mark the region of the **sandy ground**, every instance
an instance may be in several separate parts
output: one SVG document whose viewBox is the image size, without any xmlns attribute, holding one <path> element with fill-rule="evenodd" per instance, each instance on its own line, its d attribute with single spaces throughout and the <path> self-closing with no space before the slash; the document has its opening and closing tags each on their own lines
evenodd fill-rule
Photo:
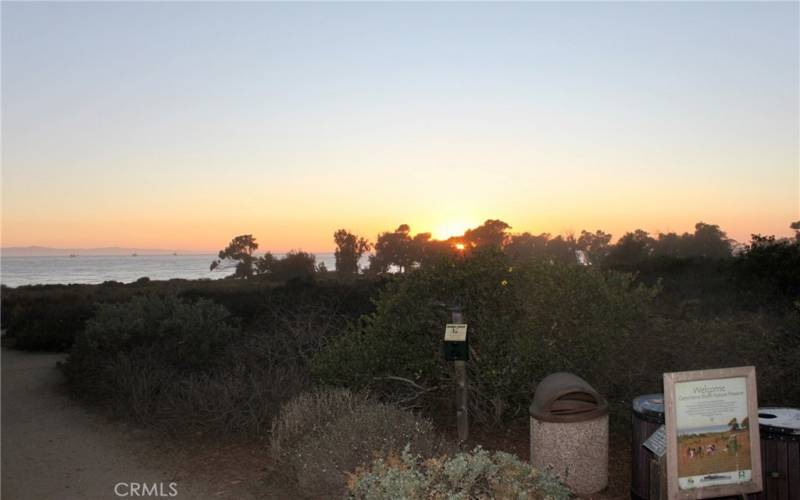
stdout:
<svg viewBox="0 0 800 500">
<path fill-rule="evenodd" d="M 218 489 L 195 479 L 187 481 L 178 476 L 182 464 L 179 453 L 173 456 L 153 446 L 153 441 L 149 435 L 112 422 L 100 415 L 90 413 L 64 394 L 61 386 L 63 378 L 55 365 L 64 355 L 19 352 L 2 348 L 2 500 L 49 499 L 119 499 L 114 490 L 117 483 L 132 483 L 163 484 L 163 494 L 171 493 L 169 482 L 176 483 L 177 496 L 171 497 L 186 499 L 225 498 Z M 130 493 L 129 484 L 117 487 L 119 493 Z"/>
</svg>

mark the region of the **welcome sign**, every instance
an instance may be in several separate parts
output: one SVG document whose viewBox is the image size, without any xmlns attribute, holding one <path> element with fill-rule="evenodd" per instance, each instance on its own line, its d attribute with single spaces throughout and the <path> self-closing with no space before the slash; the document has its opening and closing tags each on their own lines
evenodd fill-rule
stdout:
<svg viewBox="0 0 800 500">
<path fill-rule="evenodd" d="M 761 490 L 760 449 L 758 427 L 757 402 L 754 366 L 714 370 L 668 373 L 664 375 L 666 413 L 668 486 L 670 499 L 690 499 L 757 492 Z"/>
</svg>

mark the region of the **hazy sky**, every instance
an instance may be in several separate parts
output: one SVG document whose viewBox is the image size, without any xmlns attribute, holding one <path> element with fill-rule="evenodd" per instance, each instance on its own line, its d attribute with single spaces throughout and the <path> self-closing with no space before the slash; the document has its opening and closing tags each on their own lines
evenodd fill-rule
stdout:
<svg viewBox="0 0 800 500">
<path fill-rule="evenodd" d="M 492 217 L 504 219 L 517 231 L 557 233 L 602 228 L 618 236 L 627 230 L 686 231 L 698 220 L 717 224 L 741 241 L 752 232 L 787 234 L 790 221 L 800 219 L 799 3 L 447 3 L 431 4 L 143 3 L 2 3 L 2 245 L 97 246 L 109 245 L 218 250 L 235 234 L 254 233 L 264 249 L 330 250 L 333 230 L 343 226 L 369 237 L 403 223 L 441 237 Z"/>
</svg>

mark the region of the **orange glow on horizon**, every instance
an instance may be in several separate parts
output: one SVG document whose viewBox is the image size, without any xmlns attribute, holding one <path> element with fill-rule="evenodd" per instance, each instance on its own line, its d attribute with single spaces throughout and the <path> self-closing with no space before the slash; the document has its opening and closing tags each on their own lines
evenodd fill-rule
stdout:
<svg viewBox="0 0 800 500">
<path fill-rule="evenodd" d="M 432 238 L 438 240 L 443 241 L 453 237 L 460 237 L 469 229 L 479 226 L 482 223 L 472 223 L 461 221 L 450 221 L 436 225 L 432 232 Z"/>
<path fill-rule="evenodd" d="M 465 247 L 466 246 L 462 243 L 457 243 L 456 245 L 455 243 L 455 248 L 460 251 L 464 251 Z"/>
</svg>

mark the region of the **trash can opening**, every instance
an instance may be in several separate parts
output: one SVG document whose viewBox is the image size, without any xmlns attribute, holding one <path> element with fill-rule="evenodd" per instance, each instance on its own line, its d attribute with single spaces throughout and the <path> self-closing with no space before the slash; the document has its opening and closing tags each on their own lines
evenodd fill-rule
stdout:
<svg viewBox="0 0 800 500">
<path fill-rule="evenodd" d="M 597 418 L 608 413 L 608 405 L 606 400 L 585 381 L 574 374 L 564 372 L 560 372 L 548 376 L 539 383 L 536 389 L 530 411 L 531 416 L 541 421 L 560 422 L 578 422 Z"/>
</svg>

